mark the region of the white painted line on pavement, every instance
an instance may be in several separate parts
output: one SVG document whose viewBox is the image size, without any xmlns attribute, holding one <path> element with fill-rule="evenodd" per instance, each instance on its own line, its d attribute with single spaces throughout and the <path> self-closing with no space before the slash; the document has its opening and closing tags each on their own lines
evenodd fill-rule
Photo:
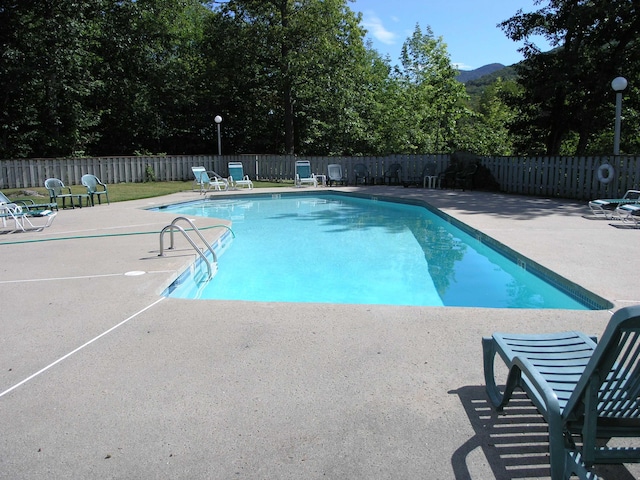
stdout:
<svg viewBox="0 0 640 480">
<path fill-rule="evenodd" d="M 63 356 L 15 385 L 0 393 L 0 398 L 40 375 L 59 363 L 63 361 L 111 332 L 123 325 L 142 313 L 151 308 L 166 298 L 161 296 L 161 298 L 114 326 Z"/>
</svg>

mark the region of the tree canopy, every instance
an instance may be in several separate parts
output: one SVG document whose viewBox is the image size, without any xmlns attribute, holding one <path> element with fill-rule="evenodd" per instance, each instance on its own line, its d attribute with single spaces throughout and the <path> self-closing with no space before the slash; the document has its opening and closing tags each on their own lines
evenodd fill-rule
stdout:
<svg viewBox="0 0 640 480">
<path fill-rule="evenodd" d="M 610 83 L 616 76 L 625 76 L 630 84 L 626 93 L 624 129 L 627 153 L 638 149 L 638 121 L 640 82 L 640 14 L 637 0 L 548 0 L 536 2 L 542 7 L 530 14 L 520 11 L 500 25 L 508 37 L 517 41 L 524 40 L 525 44 L 522 50 L 526 60 L 516 66 L 521 89 L 510 97 L 510 103 L 519 113 L 512 125 L 512 132 L 520 138 L 519 149 L 534 153 L 559 154 L 611 153 L 615 96 Z M 543 35 L 555 49 L 542 53 L 531 40 L 536 35 Z"/>
<path fill-rule="evenodd" d="M 639 22 L 634 0 L 548 0 L 532 14 L 520 11 L 500 25 L 513 40 L 525 40 L 525 61 L 516 66 L 517 79 L 497 78 L 471 101 L 452 64 L 445 40 L 419 24 L 405 42 L 396 66 L 366 43 L 360 15 L 349 8 L 350 0 L 230 0 L 223 2 L 189 0 L 0 0 L 0 86 L 0 158 L 89 155 L 124 155 L 154 153 L 195 154 L 217 151 L 215 115 L 222 116 L 224 153 L 282 153 L 308 155 L 372 155 L 452 152 L 462 150 L 485 154 L 601 152 L 611 143 L 613 94 L 608 83 L 620 73 L 630 81 L 625 96 L 624 132 L 638 131 Z M 528 39 L 542 33 L 556 48 L 551 52 L 539 52 Z M 638 138 L 622 143 L 625 151 L 640 147 Z"/>
</svg>

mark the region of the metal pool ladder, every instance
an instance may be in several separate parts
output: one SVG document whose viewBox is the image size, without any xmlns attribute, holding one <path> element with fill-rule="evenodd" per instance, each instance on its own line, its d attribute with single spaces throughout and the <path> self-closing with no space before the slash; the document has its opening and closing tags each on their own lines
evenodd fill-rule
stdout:
<svg viewBox="0 0 640 480">
<path fill-rule="evenodd" d="M 183 221 L 189 224 L 193 231 L 197 234 L 207 247 L 211 253 L 213 261 L 217 264 L 217 257 L 214 250 L 191 220 L 182 216 L 176 218 L 160 232 L 160 249 L 159 256 L 164 256 L 164 235 L 166 231 L 170 231 L 170 244 L 169 249 L 174 249 L 174 231 L 180 231 L 198 254 L 202 260 L 206 263 L 208 272 L 208 281 L 213 277 L 213 268 L 210 260 L 204 254 L 201 248 L 198 247 L 186 231 L 180 226 L 176 224 L 180 221 Z M 228 228 L 226 225 L 220 225 Z"/>
</svg>

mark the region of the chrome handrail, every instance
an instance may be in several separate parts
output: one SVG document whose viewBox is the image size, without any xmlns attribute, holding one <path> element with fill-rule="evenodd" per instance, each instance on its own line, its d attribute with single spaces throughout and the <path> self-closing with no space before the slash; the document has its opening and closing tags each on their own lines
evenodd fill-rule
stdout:
<svg viewBox="0 0 640 480">
<path fill-rule="evenodd" d="M 171 232 L 171 239 L 173 244 L 173 232 L 175 230 L 181 231 L 185 237 L 194 249 L 200 256 L 207 265 L 208 273 L 208 279 L 210 280 L 213 275 L 213 271 L 211 263 L 198 246 L 194 242 L 184 229 L 180 225 L 170 224 L 163 228 L 160 234 L 160 251 L 159 256 L 164 256 L 164 243 L 163 241 L 165 232 L 168 230 Z M 217 261 L 214 252 L 214 261 Z M 213 252 L 213 251 L 209 245 L 209 250 Z M 173 248 L 173 245 L 172 246 L 169 248 Z"/>
</svg>

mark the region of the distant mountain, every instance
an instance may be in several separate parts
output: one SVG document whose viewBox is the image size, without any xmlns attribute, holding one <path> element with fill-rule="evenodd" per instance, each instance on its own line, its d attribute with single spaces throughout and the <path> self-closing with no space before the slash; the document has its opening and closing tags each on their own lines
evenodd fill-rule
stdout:
<svg viewBox="0 0 640 480">
<path fill-rule="evenodd" d="M 478 68 L 473 70 L 461 70 L 456 78 L 456 79 L 462 83 L 466 83 L 484 76 L 489 75 L 495 72 L 505 68 L 505 66 L 501 64 L 497 63 L 493 63 Z"/>
<path fill-rule="evenodd" d="M 517 74 L 514 66 L 509 66 L 494 71 L 490 73 L 464 83 L 467 93 L 470 97 L 470 101 L 471 105 L 477 105 L 477 103 L 488 86 L 494 84 L 499 78 L 505 82 L 517 79 Z"/>
</svg>

